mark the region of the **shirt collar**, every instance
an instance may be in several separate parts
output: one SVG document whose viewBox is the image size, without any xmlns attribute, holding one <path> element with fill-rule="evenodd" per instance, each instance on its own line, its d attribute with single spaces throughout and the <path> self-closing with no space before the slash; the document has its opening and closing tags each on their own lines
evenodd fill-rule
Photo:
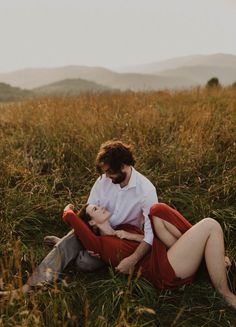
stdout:
<svg viewBox="0 0 236 327">
<path fill-rule="evenodd" d="M 130 179 L 128 184 L 125 188 L 124 186 L 124 189 L 128 189 L 136 187 L 137 176 L 137 172 L 134 167 L 131 167 L 132 170 Z"/>
</svg>

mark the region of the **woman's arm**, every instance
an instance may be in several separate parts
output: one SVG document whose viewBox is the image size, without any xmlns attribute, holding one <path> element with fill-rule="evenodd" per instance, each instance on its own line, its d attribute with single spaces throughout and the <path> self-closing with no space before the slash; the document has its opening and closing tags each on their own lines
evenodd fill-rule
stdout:
<svg viewBox="0 0 236 327">
<path fill-rule="evenodd" d="M 90 229 L 83 221 L 83 220 L 76 215 L 73 211 L 73 210 L 69 209 L 69 210 L 63 212 L 63 218 L 64 222 L 68 224 L 74 229 L 75 233 L 79 238 L 83 245 L 87 250 L 90 250 L 100 254 L 102 251 L 102 245 L 99 237 L 94 234 Z"/>
<path fill-rule="evenodd" d="M 110 264 L 115 267 L 119 264 L 120 260 L 126 257 L 131 255 L 135 250 L 137 246 L 137 243 L 126 240 L 122 240 L 114 236 L 107 235 L 101 236 L 96 236 L 84 222 L 84 221 L 77 216 L 72 210 L 67 210 L 69 211 L 64 212 L 63 218 L 64 222 L 70 225 L 74 229 L 75 233 L 79 238 L 83 245 L 86 249 L 94 252 L 100 254 L 102 260 Z"/>
</svg>

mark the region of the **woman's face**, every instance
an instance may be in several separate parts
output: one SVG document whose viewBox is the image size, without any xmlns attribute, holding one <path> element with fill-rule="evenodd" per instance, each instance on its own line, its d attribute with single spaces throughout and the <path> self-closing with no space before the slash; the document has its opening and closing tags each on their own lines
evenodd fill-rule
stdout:
<svg viewBox="0 0 236 327">
<path fill-rule="evenodd" d="M 106 208 L 95 205 L 89 204 L 86 209 L 86 213 L 88 213 L 92 219 L 93 224 L 101 224 L 105 222 L 106 221 L 108 221 L 111 215 L 111 214 Z"/>
</svg>

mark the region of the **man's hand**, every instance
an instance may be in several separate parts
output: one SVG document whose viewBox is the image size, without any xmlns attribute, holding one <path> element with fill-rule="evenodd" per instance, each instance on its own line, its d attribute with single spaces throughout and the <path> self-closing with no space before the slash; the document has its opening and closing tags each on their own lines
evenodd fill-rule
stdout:
<svg viewBox="0 0 236 327">
<path fill-rule="evenodd" d="M 144 241 L 142 241 L 138 246 L 133 254 L 128 257 L 124 258 L 115 269 L 120 272 L 126 274 L 132 274 L 135 266 L 140 259 L 142 258 L 147 254 L 151 247 L 149 244 Z"/>
<path fill-rule="evenodd" d="M 75 208 L 73 204 L 68 204 L 64 209 L 63 211 L 65 212 L 69 210 L 74 210 L 74 208 Z"/>
<path fill-rule="evenodd" d="M 132 274 L 134 270 L 135 264 L 137 263 L 133 256 L 131 254 L 130 256 L 123 259 L 121 261 L 117 267 L 116 268 L 115 267 L 116 271 L 120 272 L 124 274 Z"/>
</svg>

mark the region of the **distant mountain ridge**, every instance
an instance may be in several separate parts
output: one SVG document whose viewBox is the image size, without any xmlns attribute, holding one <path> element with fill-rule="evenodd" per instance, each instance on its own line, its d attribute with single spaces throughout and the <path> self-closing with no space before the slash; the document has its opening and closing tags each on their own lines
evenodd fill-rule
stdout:
<svg viewBox="0 0 236 327">
<path fill-rule="evenodd" d="M 0 81 L 0 102 L 15 101 L 21 100 L 32 96 L 33 94 L 31 91 L 27 90 L 23 90 L 17 87 L 13 87 L 10 85 L 5 83 L 1 83 Z"/>
<path fill-rule="evenodd" d="M 228 85 L 234 83 L 236 80 L 236 55 L 228 54 L 215 54 L 211 55 L 197 55 L 175 58 L 159 62 L 136 66 L 132 66 L 124 68 L 119 70 L 121 72 L 127 71 L 135 73 L 148 74 L 152 74 L 157 76 L 177 78 L 175 79 L 179 81 L 183 79 L 192 81 L 196 84 L 201 85 L 205 85 L 208 80 L 212 77 L 217 77 L 223 85 Z"/>
<path fill-rule="evenodd" d="M 214 54 L 210 55 L 193 55 L 174 58 L 157 62 L 140 65 L 125 67 L 117 70 L 120 72 L 129 72 L 138 73 L 153 74 L 157 74 L 166 70 L 176 69 L 181 67 L 192 66 L 201 66 L 232 67 L 236 67 L 236 55 L 228 54 Z"/>
<path fill-rule="evenodd" d="M 74 66 L 67 66 L 65 67 L 42 69 L 28 69 L 20 70 L 15 72 L 0 74 L 0 81 L 4 81 L 6 83 L 23 88 L 30 89 L 36 88 L 67 79 L 81 79 L 96 83 L 108 88 L 114 89 L 127 90 L 129 89 L 137 91 L 142 90 L 151 90 L 167 88 L 173 88 L 184 87 L 195 84 L 194 82 L 183 79 L 177 82 L 175 77 L 167 76 L 160 77 L 149 74 L 125 73 L 119 73 L 100 67 Z"/>
<path fill-rule="evenodd" d="M 86 81 L 81 79 L 67 79 L 37 88 L 31 90 L 27 90 L 12 86 L 8 84 L 4 83 L 0 83 L 0 102 L 17 101 L 32 97 L 45 96 L 77 96 L 83 93 L 87 92 L 91 93 L 95 92 L 98 93 L 111 90 L 108 88 L 100 85 L 93 82 Z"/>
<path fill-rule="evenodd" d="M 50 94 L 60 89 L 59 93 L 64 92 L 69 94 L 75 90 L 75 85 L 79 83 L 78 80 L 84 80 L 84 86 L 86 90 L 85 81 L 97 84 L 95 85 L 90 84 L 91 89 L 104 90 L 112 89 L 141 91 L 139 90 L 151 90 L 188 88 L 200 85 L 205 85 L 211 77 L 217 77 L 223 85 L 228 85 L 236 82 L 236 56 L 228 54 L 214 54 L 212 55 L 197 55 L 175 58 L 155 63 L 124 68 L 114 71 L 101 67 L 77 66 L 68 66 L 52 68 L 36 68 L 26 69 L 8 73 L 0 73 L 0 81 L 14 86 L 32 90 L 37 89 L 34 91 Z M 48 85 L 60 82 L 58 85 Z M 72 82 L 72 80 L 77 80 L 77 82 Z"/>
<path fill-rule="evenodd" d="M 31 90 L 33 91 L 35 95 L 43 95 L 48 96 L 46 95 L 61 96 L 76 96 L 83 92 L 101 92 L 111 90 L 108 88 L 100 85 L 96 83 L 80 79 L 67 79 L 60 81 Z"/>
<path fill-rule="evenodd" d="M 17 86 L 22 88 L 31 89 L 35 88 L 56 82 L 63 80 L 70 79 L 78 79 L 78 78 L 92 81 L 96 83 L 94 76 L 99 76 L 102 78 L 106 77 L 106 75 L 110 74 L 110 71 L 104 68 L 100 67 L 76 66 L 64 66 L 66 67 L 46 68 L 28 68 L 7 73 L 0 74 L 0 80 L 13 86 Z"/>
<path fill-rule="evenodd" d="M 175 69 L 172 69 L 164 71 L 159 73 L 159 76 L 167 76 L 176 77 L 176 79 L 181 78 L 190 79 L 194 79 L 194 82 L 199 85 L 205 85 L 207 81 L 213 77 L 217 77 L 220 81 L 220 83 L 224 85 L 228 85 L 234 83 L 236 80 L 236 67 L 232 67 L 212 66 L 186 66 Z"/>
</svg>

